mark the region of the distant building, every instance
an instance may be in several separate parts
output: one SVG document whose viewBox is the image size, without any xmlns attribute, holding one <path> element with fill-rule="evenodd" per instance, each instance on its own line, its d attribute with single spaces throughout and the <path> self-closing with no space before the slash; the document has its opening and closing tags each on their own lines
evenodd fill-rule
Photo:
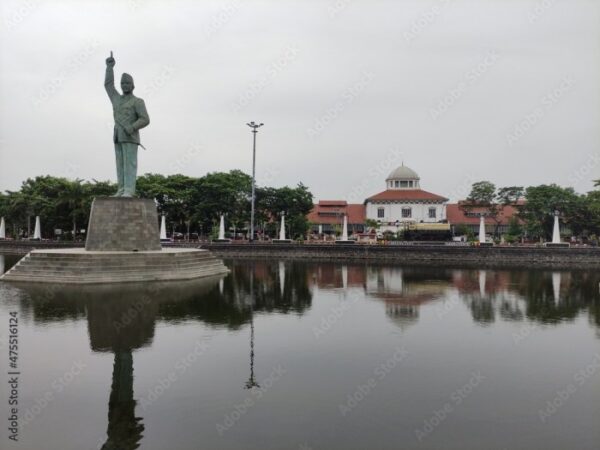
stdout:
<svg viewBox="0 0 600 450">
<path fill-rule="evenodd" d="M 341 231 L 344 215 L 348 215 L 348 230 L 349 234 L 364 232 L 365 222 L 365 206 L 362 204 L 349 204 L 344 200 L 321 200 L 314 207 L 308 215 L 307 219 L 312 225 L 311 230 L 313 233 L 326 234 L 334 234 L 335 230 Z"/>
<path fill-rule="evenodd" d="M 498 206 L 499 214 L 495 219 L 486 214 L 488 207 L 482 206 L 470 206 L 465 200 L 458 203 L 452 204 L 448 204 L 446 209 L 448 222 L 451 224 L 453 234 L 458 234 L 455 229 L 459 226 L 466 226 L 472 231 L 474 235 L 478 235 L 480 223 L 480 216 L 483 214 L 487 234 L 505 234 L 508 230 L 511 219 L 516 216 L 518 212 L 517 205 Z"/>
<path fill-rule="evenodd" d="M 391 172 L 385 181 L 387 189 L 368 198 L 364 202 L 366 210 L 366 218 L 380 222 L 380 231 L 396 231 L 409 224 L 446 222 L 446 206 L 447 198 L 421 189 L 420 184 L 420 178 L 416 172 L 406 166 L 402 165 Z"/>
</svg>

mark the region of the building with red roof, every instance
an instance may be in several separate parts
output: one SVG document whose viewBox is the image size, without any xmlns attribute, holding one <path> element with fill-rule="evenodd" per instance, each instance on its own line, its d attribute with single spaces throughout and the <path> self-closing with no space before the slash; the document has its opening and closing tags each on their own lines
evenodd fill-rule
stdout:
<svg viewBox="0 0 600 450">
<path fill-rule="evenodd" d="M 416 172 L 403 164 L 390 173 L 386 180 L 386 190 L 365 199 L 366 218 L 379 222 L 381 231 L 397 231 L 402 227 L 412 224 L 445 222 L 446 218 L 446 197 L 420 189 L 420 177 Z"/>
<path fill-rule="evenodd" d="M 314 207 L 308 215 L 307 219 L 312 225 L 312 231 L 321 234 L 332 234 L 337 228 L 341 230 L 344 215 L 348 216 L 348 229 L 349 233 L 363 233 L 365 225 L 365 206 L 362 204 L 349 204 L 344 200 L 320 200 Z"/>
<path fill-rule="evenodd" d="M 518 211 L 518 206 L 523 203 L 521 201 L 514 205 L 496 205 L 499 212 L 497 216 L 493 217 L 488 214 L 489 210 L 488 206 L 483 206 L 471 205 L 464 200 L 454 204 L 448 204 L 446 208 L 447 220 L 451 225 L 454 235 L 457 226 L 462 225 L 466 226 L 472 230 L 474 234 L 478 233 L 480 222 L 480 216 L 483 215 L 487 234 L 505 234 L 508 230 L 512 217 L 517 217 Z"/>
<path fill-rule="evenodd" d="M 330 234 L 342 227 L 344 214 L 348 216 L 348 227 L 350 233 L 364 233 L 367 218 L 376 221 L 380 224 L 379 231 L 391 231 L 396 232 L 408 225 L 446 222 L 446 197 L 426 191 L 420 188 L 420 179 L 417 173 L 408 167 L 403 165 L 391 172 L 385 181 L 386 190 L 366 198 L 363 204 L 349 204 L 344 200 L 320 200 L 306 218 L 314 225 L 312 231 L 321 234 Z"/>
</svg>

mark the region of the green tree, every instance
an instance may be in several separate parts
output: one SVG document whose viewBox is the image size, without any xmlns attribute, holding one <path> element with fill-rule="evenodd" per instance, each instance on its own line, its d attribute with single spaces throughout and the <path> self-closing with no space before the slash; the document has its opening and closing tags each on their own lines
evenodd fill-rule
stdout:
<svg viewBox="0 0 600 450">
<path fill-rule="evenodd" d="M 569 227 L 574 234 L 579 234 L 588 227 L 587 221 L 586 200 L 585 196 L 576 193 L 572 187 L 564 188 L 554 184 L 528 187 L 525 191 L 526 202 L 519 206 L 519 216 L 525 221 L 525 228 L 530 235 L 549 239 L 552 234 L 555 211 L 558 211 L 564 224 Z"/>
<path fill-rule="evenodd" d="M 508 229 L 506 235 L 506 240 L 510 243 L 518 241 L 522 237 L 523 233 L 523 228 L 520 223 L 518 218 L 514 216 L 510 219 Z"/>
</svg>

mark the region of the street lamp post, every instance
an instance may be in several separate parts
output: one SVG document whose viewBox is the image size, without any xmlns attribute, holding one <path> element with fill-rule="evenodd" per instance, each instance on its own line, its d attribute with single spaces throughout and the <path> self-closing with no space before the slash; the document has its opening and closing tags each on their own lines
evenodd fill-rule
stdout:
<svg viewBox="0 0 600 450">
<path fill-rule="evenodd" d="M 249 239 L 251 243 L 254 239 L 254 227 L 255 205 L 255 172 L 256 150 L 256 136 L 259 128 L 264 125 L 263 123 L 257 124 L 253 121 L 246 124 L 252 128 L 253 138 L 253 149 L 252 172 L 252 182 L 251 205 L 251 212 L 250 231 L 250 235 Z"/>
</svg>

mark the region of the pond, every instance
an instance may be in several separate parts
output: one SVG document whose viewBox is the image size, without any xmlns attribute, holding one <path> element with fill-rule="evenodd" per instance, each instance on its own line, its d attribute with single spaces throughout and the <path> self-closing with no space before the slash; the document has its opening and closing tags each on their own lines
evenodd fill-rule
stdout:
<svg viewBox="0 0 600 450">
<path fill-rule="evenodd" d="M 3 374 L 2 409 L 1 448 L 57 450 L 130 449 L 294 449 L 600 449 L 600 273 L 594 272 L 498 271 L 290 261 L 225 261 L 232 273 L 224 277 L 182 283 L 84 287 L 0 284 L 0 342 Z M 18 349 L 9 355 L 9 321 L 17 318 Z M 18 258 L 0 255 L 0 268 L 8 269 Z M 10 422 L 11 408 L 18 407 L 17 420 Z"/>
</svg>

